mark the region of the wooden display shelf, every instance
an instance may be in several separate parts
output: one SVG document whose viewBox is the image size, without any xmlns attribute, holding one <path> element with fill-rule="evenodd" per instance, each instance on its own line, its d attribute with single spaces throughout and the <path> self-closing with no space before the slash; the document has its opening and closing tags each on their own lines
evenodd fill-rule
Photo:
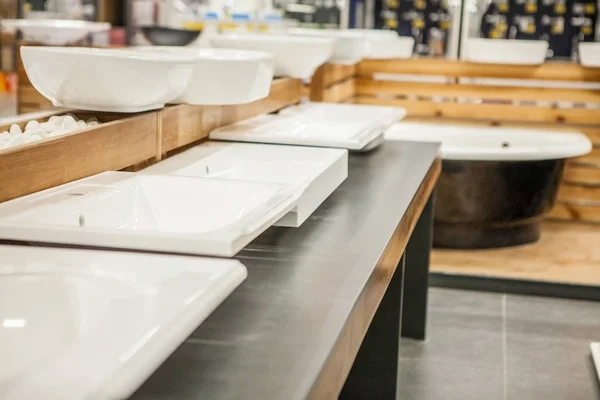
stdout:
<svg viewBox="0 0 600 400">
<path fill-rule="evenodd" d="M 307 90 L 307 96 L 311 101 L 320 102 L 344 102 L 353 100 L 355 89 L 355 77 L 357 69 L 357 65 L 324 64 L 320 67 L 316 71 Z"/>
<path fill-rule="evenodd" d="M 597 286 L 600 295 L 600 230 L 594 225 L 554 222 L 546 222 L 543 226 L 542 236 L 539 242 L 523 246 L 502 249 L 480 250 L 433 250 L 430 269 L 434 273 L 455 276 L 508 279 L 554 284 L 569 285 Z"/>
<path fill-rule="evenodd" d="M 244 105 L 234 106 L 208 107 L 181 105 L 169 106 L 160 110 L 136 114 L 101 113 L 72 110 L 56 110 L 45 114 L 36 120 L 44 121 L 53 115 L 62 115 L 69 112 L 82 119 L 98 118 L 100 125 L 61 136 L 48 138 L 41 141 L 0 151 L 0 202 L 8 200 L 106 171 L 125 169 L 135 171 L 162 159 L 178 149 L 206 139 L 210 130 L 264 113 L 272 112 L 300 102 L 302 85 L 299 81 L 292 79 L 281 79 L 273 82 L 270 95 L 265 99 Z M 17 122 L 22 129 L 30 119 Z M 0 131 L 8 130 L 10 126 L 0 126 Z"/>
</svg>

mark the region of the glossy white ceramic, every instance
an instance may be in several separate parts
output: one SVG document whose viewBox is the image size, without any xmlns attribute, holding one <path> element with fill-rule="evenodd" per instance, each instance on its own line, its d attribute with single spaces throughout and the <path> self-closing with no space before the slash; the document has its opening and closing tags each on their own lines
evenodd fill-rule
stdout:
<svg viewBox="0 0 600 400">
<path fill-rule="evenodd" d="M 335 39 L 329 38 L 308 37 L 279 34 L 260 34 L 225 34 L 212 37 L 210 40 L 212 47 L 263 51 L 274 55 L 276 65 L 275 76 L 286 76 L 306 80 L 310 79 L 317 68 L 331 58 L 334 50 Z"/>
<path fill-rule="evenodd" d="M 414 46 L 414 38 L 410 37 L 399 36 L 397 32 L 393 31 L 385 30 L 359 29 L 351 29 L 351 31 L 363 34 L 366 40 L 365 58 L 374 59 L 387 59 L 398 58 L 402 59 L 412 57 Z"/>
<path fill-rule="evenodd" d="M 139 175 L 123 172 L 108 172 L 0 204 L 0 238 L 40 242 L 147 250 L 231 257 L 257 236 L 294 208 L 303 188 L 273 183 L 265 183 L 216 179 L 200 179 L 187 177 Z"/>
<path fill-rule="evenodd" d="M 0 398 L 7 400 L 41 399 L 50 400 L 124 399 L 129 397 L 150 375 L 247 276 L 246 268 L 236 260 L 116 252 L 3 245 L 0 250 L 0 353 L 4 361 L 0 365 Z"/>
<path fill-rule="evenodd" d="M 347 178 L 348 170 L 347 150 L 308 147 L 219 142 L 209 141 L 159 163 L 142 171 L 142 173 L 225 179 L 272 182 L 302 186 L 306 188 L 294 208 L 274 225 L 297 227 L 301 225 L 330 194 Z"/>
<path fill-rule="evenodd" d="M 169 54 L 120 49 L 109 49 L 66 47 L 32 47 L 26 46 L 21 48 L 21 55 L 28 77 L 35 88 L 45 97 L 52 101 L 54 105 L 85 110 L 132 113 L 161 108 L 167 103 L 177 98 L 184 92 L 188 85 L 195 59 L 191 54 Z"/>
<path fill-rule="evenodd" d="M 350 30 L 318 29 L 300 28 L 292 28 L 287 31 L 288 34 L 299 36 L 318 37 L 332 38 L 336 40 L 332 58 L 329 61 L 330 63 L 348 65 L 354 64 L 362 60 L 365 56 L 368 49 L 365 35 L 359 32 L 354 32 Z"/>
<path fill-rule="evenodd" d="M 194 57 L 195 61 L 192 76 L 184 92 L 174 103 L 185 103 L 197 105 L 230 105 L 247 103 L 267 97 L 269 93 L 274 72 L 274 56 L 265 52 L 224 49 L 216 49 L 187 47 L 145 46 L 134 48 L 141 51 L 169 54 L 176 56 L 181 54 Z"/>
<path fill-rule="evenodd" d="M 212 131 L 210 135 L 211 139 L 233 141 L 343 148 L 355 151 L 369 151 L 381 143 L 383 139 L 383 133 L 390 125 L 404 117 L 405 109 L 390 107 L 362 105 L 316 103 L 308 103 L 303 105 L 288 108 L 276 115 L 263 115 Z"/>
<path fill-rule="evenodd" d="M 452 160 L 495 161 L 561 159 L 584 155 L 590 152 L 592 148 L 590 140 L 584 135 L 577 133 L 568 133 L 527 129 L 523 129 L 496 127 L 481 127 L 418 123 L 401 122 L 392 126 L 385 134 L 386 140 L 398 140 L 432 142 L 442 142 L 442 158 Z"/>
<path fill-rule="evenodd" d="M 600 67 L 600 42 L 579 42 L 579 53 L 580 61 L 581 65 L 588 67 Z"/>
<path fill-rule="evenodd" d="M 599 382 L 600 384 L 600 342 L 594 342 L 590 345 L 592 357 L 596 370 Z"/>
<path fill-rule="evenodd" d="M 499 39 L 471 38 L 466 41 L 466 60 L 479 63 L 509 64 L 524 65 L 538 65 L 544 63 L 548 47 L 548 42 L 540 40 L 517 40 Z"/>
<path fill-rule="evenodd" d="M 90 34 L 95 34 L 103 32 L 108 32 L 111 28 L 111 23 L 68 20 L 44 19 L 1 19 L 0 26 L 3 31 L 14 33 L 19 30 L 23 35 L 24 40 L 50 45 L 63 45 L 76 42 L 84 38 Z"/>
</svg>

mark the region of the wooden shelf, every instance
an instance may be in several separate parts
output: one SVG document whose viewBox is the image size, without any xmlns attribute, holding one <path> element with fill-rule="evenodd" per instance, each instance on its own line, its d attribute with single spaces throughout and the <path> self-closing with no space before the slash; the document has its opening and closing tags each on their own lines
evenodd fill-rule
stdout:
<svg viewBox="0 0 600 400">
<path fill-rule="evenodd" d="M 543 226 L 541 241 L 534 244 L 503 249 L 461 251 L 457 250 L 434 250 L 432 254 L 431 272 L 457 275 L 546 282 L 551 283 L 600 286 L 600 229 L 594 225 L 555 222 L 546 222 Z"/>
</svg>

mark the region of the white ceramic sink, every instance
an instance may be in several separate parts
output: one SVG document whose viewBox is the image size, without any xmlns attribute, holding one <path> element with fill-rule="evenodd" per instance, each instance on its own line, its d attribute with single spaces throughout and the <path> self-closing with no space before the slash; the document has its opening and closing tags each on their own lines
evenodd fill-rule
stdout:
<svg viewBox="0 0 600 400">
<path fill-rule="evenodd" d="M 48 45 L 64 45 L 76 42 L 84 38 L 90 34 L 95 34 L 109 31 L 112 28 L 110 23 L 69 20 L 44 19 L 1 19 L 0 26 L 3 31 L 13 33 L 20 31 L 23 35 L 24 40 L 35 42 Z"/>
<path fill-rule="evenodd" d="M 368 151 L 383 143 L 383 133 L 388 129 L 390 125 L 404 117 L 405 109 L 390 107 L 362 105 L 317 103 L 307 103 L 307 104 L 288 108 L 276 115 L 264 115 L 242 121 L 232 125 L 214 130 L 210 135 L 212 139 L 232 141 L 343 148 L 354 151 Z"/>
<path fill-rule="evenodd" d="M 264 52 L 224 49 L 210 49 L 186 47 L 151 46 L 134 48 L 140 51 L 189 56 L 193 57 L 195 61 L 192 76 L 183 94 L 172 103 L 185 103 L 199 105 L 230 105 L 247 103 L 267 97 L 269 93 L 274 72 L 274 57 L 270 54 Z"/>
<path fill-rule="evenodd" d="M 600 43 L 596 42 L 579 42 L 579 50 L 580 62 L 583 66 L 590 67 L 600 67 Z"/>
<path fill-rule="evenodd" d="M 544 63 L 549 44 L 547 41 L 539 40 L 520 40 L 498 39 L 476 38 L 469 38 L 466 44 L 466 59 L 471 62 L 484 63 L 506 64 L 527 65 L 538 65 Z"/>
<path fill-rule="evenodd" d="M 591 352 L 592 356 L 599 382 L 600 384 L 600 342 L 595 342 L 590 344 Z"/>
<path fill-rule="evenodd" d="M 148 377 L 247 276 L 246 269 L 239 261 L 233 260 L 131 253 L 2 245 L 0 251 L 0 352 L 4 361 L 0 365 L 0 398 L 7 400 L 41 399 L 50 400 L 119 399 L 128 398 Z"/>
<path fill-rule="evenodd" d="M 397 32 L 389 30 L 357 29 L 351 29 L 351 31 L 363 34 L 366 40 L 366 51 L 365 58 L 374 59 L 388 59 L 399 58 L 403 59 L 412 57 L 414 46 L 414 38 L 410 37 L 399 36 Z"/>
<path fill-rule="evenodd" d="M 145 52 L 123 49 L 109 49 L 70 47 L 35 47 L 23 46 L 20 51 L 28 77 L 35 88 L 56 106 L 96 111 L 132 113 L 160 108 L 182 95 L 188 85 L 195 59 L 191 53 L 168 54 L 157 52 Z"/>
<path fill-rule="evenodd" d="M 278 34 L 225 34 L 212 37 L 210 41 L 213 47 L 263 51 L 274 55 L 276 64 L 275 76 L 286 76 L 306 80 L 310 79 L 317 68 L 329 60 L 333 53 L 335 39 L 329 38 L 307 37 Z"/>
<path fill-rule="evenodd" d="M 336 64 L 351 65 L 362 60 L 366 55 L 368 49 L 367 45 L 367 41 L 364 34 L 359 32 L 355 32 L 351 30 L 325 29 L 293 28 L 287 31 L 288 34 L 299 36 L 332 38 L 336 40 L 333 55 L 329 62 Z"/>
<path fill-rule="evenodd" d="M 122 172 L 108 172 L 0 204 L 0 238 L 40 242 L 85 245 L 89 246 L 134 249 L 222 256 L 229 257 L 234 255 L 253 239 L 294 208 L 303 188 L 280 184 L 214 179 L 198 179 L 186 177 L 138 175 Z"/>
<path fill-rule="evenodd" d="M 298 201 L 297 206 L 274 225 L 299 227 L 314 211 L 347 177 L 348 158 L 346 150 L 304 147 L 218 142 L 210 141 L 179 154 L 142 171 L 141 173 L 209 178 L 272 182 L 302 186 L 306 188 Z"/>
</svg>

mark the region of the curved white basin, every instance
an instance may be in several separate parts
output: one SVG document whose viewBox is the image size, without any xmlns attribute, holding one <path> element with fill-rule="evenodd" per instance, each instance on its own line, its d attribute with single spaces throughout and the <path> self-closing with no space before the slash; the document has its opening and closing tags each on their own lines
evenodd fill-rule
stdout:
<svg viewBox="0 0 600 400">
<path fill-rule="evenodd" d="M 511 160 L 540 160 L 561 159 L 585 155 L 591 151 L 592 145 L 587 137 L 579 133 L 568 133 L 528 129 L 464 126 L 402 122 L 393 125 L 385 134 L 386 140 L 396 140 L 438 142 L 442 143 L 442 158 L 450 160 L 496 161 Z"/>
<path fill-rule="evenodd" d="M 0 26 L 3 31 L 12 32 L 21 31 L 23 35 L 24 40 L 50 45 L 63 45 L 76 42 L 89 34 L 94 34 L 104 32 L 108 32 L 111 28 L 111 24 L 103 22 L 78 21 L 74 20 L 40 19 L 1 19 Z"/>
<path fill-rule="evenodd" d="M 335 64 L 350 65 L 354 64 L 360 61 L 366 56 L 367 46 L 367 41 L 365 35 L 359 32 L 354 32 L 350 30 L 322 29 L 296 28 L 292 28 L 286 32 L 292 35 L 314 37 L 332 38 L 336 40 L 333 55 L 330 62 Z"/>
</svg>

